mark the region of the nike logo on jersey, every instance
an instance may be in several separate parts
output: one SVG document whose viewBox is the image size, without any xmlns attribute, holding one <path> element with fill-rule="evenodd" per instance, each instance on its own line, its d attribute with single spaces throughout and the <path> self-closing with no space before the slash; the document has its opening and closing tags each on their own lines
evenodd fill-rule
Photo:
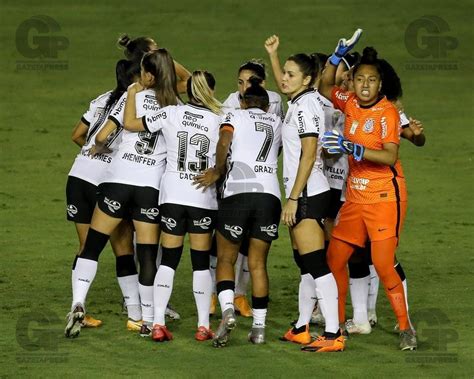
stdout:
<svg viewBox="0 0 474 379">
<path fill-rule="evenodd" d="M 229 231 L 232 237 L 237 238 L 241 235 L 242 235 L 243 231 L 242 227 L 234 225 L 230 226 L 226 224 L 225 225 L 225 230 Z"/>
<path fill-rule="evenodd" d="M 381 232 L 387 230 L 387 228 L 378 228 L 378 231 Z"/>
<path fill-rule="evenodd" d="M 107 205 L 110 212 L 114 213 L 121 208 L 121 204 L 117 201 L 109 199 L 110 198 L 105 197 L 104 199 L 104 203 Z"/>
</svg>

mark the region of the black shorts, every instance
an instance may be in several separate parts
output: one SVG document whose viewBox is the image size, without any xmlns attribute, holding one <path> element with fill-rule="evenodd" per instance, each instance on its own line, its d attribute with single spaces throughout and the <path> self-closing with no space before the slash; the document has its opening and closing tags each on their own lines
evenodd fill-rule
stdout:
<svg viewBox="0 0 474 379">
<path fill-rule="evenodd" d="M 326 217 L 330 218 L 331 219 L 335 219 L 341 207 L 344 202 L 341 199 L 342 190 L 333 188 L 331 188 L 330 191 L 330 196 L 328 212 Z"/>
<path fill-rule="evenodd" d="M 162 231 L 173 235 L 182 236 L 187 233 L 200 234 L 212 233 L 215 227 L 217 216 L 217 210 L 212 210 L 189 206 L 169 203 L 165 203 L 160 206 L 161 218 L 160 222 Z"/>
<path fill-rule="evenodd" d="M 97 197 L 97 187 L 93 184 L 73 176 L 68 176 L 66 188 L 67 214 L 67 220 L 83 224 L 90 224 L 96 203 Z"/>
<path fill-rule="evenodd" d="M 297 224 L 304 219 L 315 219 L 322 228 L 323 226 L 322 220 L 327 217 L 328 213 L 329 204 L 331 196 L 330 190 L 310 197 L 303 196 L 298 199 L 298 207 L 296 213 L 296 224 Z"/>
<path fill-rule="evenodd" d="M 217 230 L 227 239 L 234 242 L 241 242 L 247 234 L 250 238 L 254 238 L 269 242 L 278 238 L 278 228 L 281 212 L 281 204 L 279 199 L 273 195 L 262 193 L 242 193 L 222 199 L 219 204 Z"/>
<path fill-rule="evenodd" d="M 97 203 L 99 208 L 108 215 L 115 218 L 128 219 L 130 216 L 133 220 L 155 224 L 158 224 L 160 219 L 160 211 L 158 206 L 159 192 L 157 189 L 150 187 L 142 187 L 118 183 L 101 183 L 98 190 Z"/>
</svg>

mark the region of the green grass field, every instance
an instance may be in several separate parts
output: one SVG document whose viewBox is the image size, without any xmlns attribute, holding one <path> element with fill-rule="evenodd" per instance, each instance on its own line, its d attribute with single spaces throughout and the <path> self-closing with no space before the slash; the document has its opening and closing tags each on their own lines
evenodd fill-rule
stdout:
<svg viewBox="0 0 474 379">
<path fill-rule="evenodd" d="M 474 373 L 472 317 L 473 267 L 473 147 L 473 105 L 472 3 L 465 0 L 452 4 L 424 0 L 381 3 L 373 0 L 361 2 L 342 1 L 326 3 L 311 1 L 182 1 L 175 3 L 144 1 L 127 2 L 101 1 L 79 1 L 19 2 L 0 0 L 1 101 L 0 112 L 0 295 L 0 377 L 61 377 L 70 376 L 103 377 L 127 376 L 152 377 L 351 377 L 472 377 Z M 76 341 L 63 338 L 64 317 L 71 304 L 70 266 L 78 245 L 73 225 L 65 220 L 65 182 L 77 148 L 70 140 L 70 131 L 93 98 L 114 86 L 114 62 L 123 55 L 114 45 L 119 34 L 126 32 L 134 36 L 149 35 L 172 52 L 173 56 L 191 70 L 204 68 L 216 74 L 220 99 L 236 89 L 236 71 L 240 64 L 251 57 L 267 58 L 262 42 L 274 32 L 281 37 L 281 58 L 297 52 L 332 51 L 339 37 L 349 36 L 357 26 L 365 30 L 358 47 L 372 45 L 396 67 L 404 85 L 404 102 L 407 113 L 423 121 L 428 143 L 421 150 L 404 141 L 401 151 L 409 192 L 409 209 L 398 255 L 408 277 L 411 314 L 419 317 L 419 351 L 408 353 L 397 351 L 398 336 L 391 331 L 395 321 L 382 289 L 379 296 L 379 324 L 371 335 L 351 338 L 344 354 L 302 354 L 297 346 L 277 341 L 296 316 L 299 274 L 294 264 L 286 230 L 281 226 L 281 238 L 274 243 L 269 261 L 271 293 L 266 346 L 253 346 L 246 341 L 250 320 L 240 320 L 229 347 L 220 351 L 194 341 L 195 315 L 189 258 L 185 255 L 178 270 L 172 300 L 183 320 L 168 324 L 176 339 L 170 343 L 157 344 L 125 331 L 125 316 L 121 315 L 121 294 L 115 278 L 115 266 L 110 247 L 102 254 L 96 279 L 88 297 L 88 310 L 105 323 L 99 330 L 84 330 Z M 14 34 L 21 23 L 35 15 L 50 15 L 62 28 L 54 34 L 69 39 L 69 47 L 57 57 L 68 62 L 68 70 L 17 70 L 18 61 L 28 60 L 18 52 Z M 443 58 L 413 58 L 404 45 L 405 31 L 410 23 L 429 13 L 443 18 L 451 28 L 441 34 L 455 37 L 459 44 Z M 454 70 L 423 69 L 427 60 L 436 63 L 448 60 L 458 66 Z M 415 60 L 424 66 L 415 69 L 407 64 Z M 455 362 L 444 362 L 445 353 Z M 276 88 L 269 77 L 268 88 Z"/>
</svg>

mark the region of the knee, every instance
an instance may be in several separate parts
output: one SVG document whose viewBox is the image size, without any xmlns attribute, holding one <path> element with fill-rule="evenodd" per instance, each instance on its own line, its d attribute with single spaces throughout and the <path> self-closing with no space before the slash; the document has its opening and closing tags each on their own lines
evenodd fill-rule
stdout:
<svg viewBox="0 0 474 379">
<path fill-rule="evenodd" d="M 210 265 L 210 256 L 209 251 L 201 251 L 193 249 L 191 249 L 191 257 L 192 267 L 193 271 L 201 271 L 208 270 Z"/>
</svg>

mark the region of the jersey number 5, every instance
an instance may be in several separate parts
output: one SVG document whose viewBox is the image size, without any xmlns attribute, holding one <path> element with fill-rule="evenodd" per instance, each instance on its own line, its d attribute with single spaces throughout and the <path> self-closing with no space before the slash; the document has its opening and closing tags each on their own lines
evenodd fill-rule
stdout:
<svg viewBox="0 0 474 379">
<path fill-rule="evenodd" d="M 188 167 L 189 171 L 194 172 L 199 172 L 204 171 L 208 168 L 209 160 L 206 154 L 209 152 L 210 142 L 209 138 L 202 134 L 194 134 L 189 140 L 189 145 L 195 145 L 200 147 L 196 152 L 195 156 L 199 159 L 197 162 L 189 162 Z M 178 154 L 177 165 L 178 171 L 186 171 L 186 165 L 188 145 L 188 132 L 184 131 L 177 132 L 178 142 Z"/>
</svg>

